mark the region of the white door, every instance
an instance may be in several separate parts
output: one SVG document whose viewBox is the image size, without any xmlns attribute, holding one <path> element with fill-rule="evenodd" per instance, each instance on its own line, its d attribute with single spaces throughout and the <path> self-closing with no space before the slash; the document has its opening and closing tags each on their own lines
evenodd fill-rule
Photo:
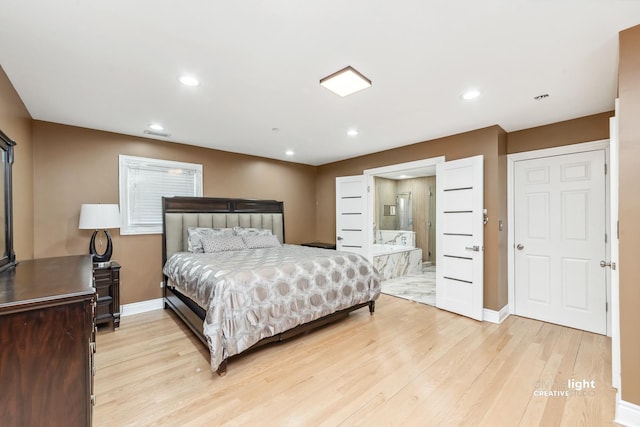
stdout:
<svg viewBox="0 0 640 427">
<path fill-rule="evenodd" d="M 436 164 L 436 210 L 436 243 L 437 247 L 436 290 L 436 307 L 479 320 L 483 320 L 483 244 L 483 155 L 469 158 Z"/>
<path fill-rule="evenodd" d="M 336 177 L 336 242 L 337 250 L 350 251 L 366 256 L 366 243 L 365 239 L 366 221 L 366 181 L 364 175 L 355 176 Z"/>
<path fill-rule="evenodd" d="M 606 259 L 605 151 L 600 150 L 514 162 L 514 242 L 515 314 L 602 334 L 606 334 L 606 286 L 605 269 L 600 267 L 600 261 Z"/>
</svg>

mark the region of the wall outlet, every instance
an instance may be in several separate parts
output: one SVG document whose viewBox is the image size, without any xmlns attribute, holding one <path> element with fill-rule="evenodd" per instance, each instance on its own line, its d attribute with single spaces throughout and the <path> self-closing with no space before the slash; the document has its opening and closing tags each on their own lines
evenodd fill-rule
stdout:
<svg viewBox="0 0 640 427">
<path fill-rule="evenodd" d="M 163 288 L 164 286 L 164 281 L 161 281 L 160 284 L 160 288 Z"/>
</svg>

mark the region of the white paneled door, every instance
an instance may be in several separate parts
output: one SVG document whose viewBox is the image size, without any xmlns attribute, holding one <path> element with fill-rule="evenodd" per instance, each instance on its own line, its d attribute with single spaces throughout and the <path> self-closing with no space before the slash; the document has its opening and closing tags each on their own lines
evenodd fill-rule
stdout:
<svg viewBox="0 0 640 427">
<path fill-rule="evenodd" d="M 515 314 L 602 334 L 606 334 L 606 270 L 600 266 L 600 261 L 606 259 L 606 223 L 605 150 L 599 150 L 514 162 L 514 242 Z"/>
<path fill-rule="evenodd" d="M 364 175 L 356 176 L 336 177 L 336 246 L 338 250 L 354 252 L 366 256 L 366 244 L 365 240 L 366 218 L 366 181 Z"/>
<path fill-rule="evenodd" d="M 436 286 L 436 307 L 479 320 L 483 320 L 483 253 L 484 249 L 483 226 L 483 155 L 436 164 L 437 213 L 436 218 L 437 230 L 436 235 L 437 253 Z"/>
</svg>

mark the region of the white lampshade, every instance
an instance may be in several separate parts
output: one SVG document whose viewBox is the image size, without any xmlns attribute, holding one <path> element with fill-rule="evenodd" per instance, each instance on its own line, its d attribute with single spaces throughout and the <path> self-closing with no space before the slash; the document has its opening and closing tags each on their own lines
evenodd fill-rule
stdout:
<svg viewBox="0 0 640 427">
<path fill-rule="evenodd" d="M 103 229 L 119 228 L 121 226 L 121 222 L 119 208 L 118 204 L 82 204 L 81 209 L 79 223 L 79 229 L 92 229 L 96 230 Z"/>
</svg>

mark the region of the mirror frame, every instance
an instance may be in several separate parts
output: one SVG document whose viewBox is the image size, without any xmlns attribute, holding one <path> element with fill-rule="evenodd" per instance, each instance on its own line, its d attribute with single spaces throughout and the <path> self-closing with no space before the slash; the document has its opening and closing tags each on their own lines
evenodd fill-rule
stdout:
<svg viewBox="0 0 640 427">
<path fill-rule="evenodd" d="M 0 129 L 0 148 L 5 154 L 2 158 L 2 166 L 4 170 L 4 197 L 5 219 L 5 245 L 4 252 L 0 254 L 0 271 L 4 271 L 13 268 L 16 264 L 15 260 L 16 258 L 13 246 L 13 225 L 12 192 L 12 166 L 14 159 L 14 146 L 17 144 L 12 140 Z"/>
</svg>

